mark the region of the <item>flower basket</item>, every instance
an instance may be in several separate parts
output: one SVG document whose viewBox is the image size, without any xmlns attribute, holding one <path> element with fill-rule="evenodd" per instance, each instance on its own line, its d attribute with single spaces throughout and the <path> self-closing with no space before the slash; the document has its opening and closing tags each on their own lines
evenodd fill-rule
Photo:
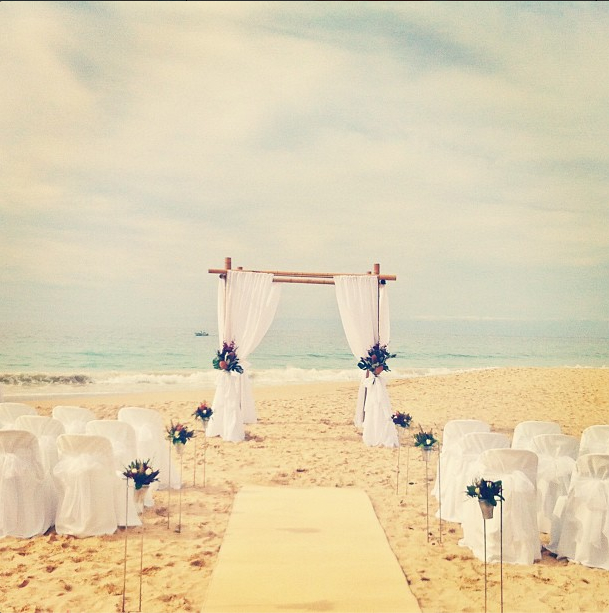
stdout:
<svg viewBox="0 0 609 613">
<path fill-rule="evenodd" d="M 140 514 L 144 511 L 144 502 L 150 486 L 149 485 L 145 485 L 140 488 L 134 491 L 134 500 L 137 513 Z"/>
<path fill-rule="evenodd" d="M 424 446 L 419 449 L 421 449 L 422 457 L 424 461 L 429 461 L 430 459 L 431 454 L 432 450 L 433 450 L 431 446 Z"/>
<path fill-rule="evenodd" d="M 151 484 L 158 480 L 159 470 L 154 470 L 150 464 L 150 460 L 141 461 L 136 459 L 127 466 L 122 474 L 128 479 L 132 479 L 134 483 L 134 500 L 137 513 L 142 514 L 144 507 L 144 500 Z"/>
<path fill-rule="evenodd" d="M 192 415 L 195 419 L 200 420 L 205 425 L 213 415 L 213 411 L 210 406 L 209 407 L 204 400 L 195 411 Z"/>
<path fill-rule="evenodd" d="M 384 372 L 390 370 L 385 360 L 396 357 L 396 354 L 391 354 L 388 350 L 386 345 L 381 345 L 377 343 L 368 350 L 368 355 L 365 357 L 361 357 L 358 366 L 361 369 L 371 373 L 375 376 L 378 376 Z"/>
<path fill-rule="evenodd" d="M 136 492 L 143 488 L 147 488 L 149 485 L 158 480 L 159 470 L 154 470 L 150 464 L 150 459 L 143 461 L 136 459 L 129 464 L 124 470 L 122 474 L 128 479 L 132 479 L 134 483 L 134 487 Z"/>
<path fill-rule="evenodd" d="M 473 481 L 471 485 L 468 485 L 465 492 L 468 497 L 477 498 L 479 502 L 480 508 L 484 519 L 492 519 L 494 507 L 496 506 L 498 500 L 504 500 L 502 493 L 502 481 L 493 481 L 480 478 Z"/>
<path fill-rule="evenodd" d="M 228 372 L 234 371 L 242 375 L 243 371 L 243 367 L 239 364 L 239 360 L 236 352 L 237 348 L 234 341 L 229 342 L 231 343 L 223 342 L 222 350 L 218 350 L 215 357 L 212 362 L 215 369 L 222 370 Z"/>
<path fill-rule="evenodd" d="M 479 505 L 484 519 L 487 520 L 492 519 L 494 515 L 494 506 L 489 502 L 485 500 L 479 499 Z"/>
<path fill-rule="evenodd" d="M 421 426 L 418 433 L 417 431 L 414 435 L 414 445 L 420 448 L 422 452 L 422 456 L 425 461 L 429 461 L 430 455 L 433 449 L 434 445 L 438 442 L 431 430 L 428 432 L 424 431 Z"/>
<path fill-rule="evenodd" d="M 412 417 L 410 414 L 397 411 L 392 415 L 392 419 L 393 423 L 397 426 L 405 429 L 410 427 L 412 419 Z"/>
<path fill-rule="evenodd" d="M 171 442 L 178 453 L 181 454 L 187 441 L 191 439 L 195 434 L 194 430 L 190 430 L 184 425 L 180 423 L 174 424 L 172 420 L 171 425 L 167 430 L 167 439 Z"/>
</svg>

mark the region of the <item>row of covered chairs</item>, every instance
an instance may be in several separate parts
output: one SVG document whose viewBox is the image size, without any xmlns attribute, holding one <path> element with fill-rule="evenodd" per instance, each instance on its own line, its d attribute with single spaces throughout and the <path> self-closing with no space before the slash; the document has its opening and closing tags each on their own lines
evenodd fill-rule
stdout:
<svg viewBox="0 0 609 613">
<path fill-rule="evenodd" d="M 608 483 L 602 469 L 604 455 L 609 454 L 609 425 L 592 426 L 583 431 L 580 441 L 575 437 L 562 434 L 559 424 L 552 422 L 523 422 L 516 426 L 512 440 L 500 433 L 491 432 L 488 424 L 479 420 L 452 420 L 445 425 L 441 450 L 433 492 L 439 500 L 438 516 L 445 520 L 462 523 L 463 536 L 459 544 L 470 547 L 475 556 L 482 559 L 483 551 L 481 514 L 475 499 L 468 498 L 465 494 L 466 488 L 476 477 L 502 481 L 505 500 L 503 507 L 505 518 L 503 544 L 503 561 L 528 564 L 541 558 L 541 545 L 540 532 L 552 533 L 549 549 L 560 556 L 586 563 L 581 556 L 573 558 L 572 551 L 558 545 L 562 526 L 573 517 L 573 503 L 567 504 L 582 470 L 599 481 L 596 486 L 601 493 Z M 487 537 L 487 556 L 490 561 L 499 560 L 500 526 L 497 519 L 486 521 Z M 600 493 L 595 503 L 601 522 L 609 522 L 607 511 L 607 498 Z M 607 544 L 608 528 L 606 537 L 594 545 L 600 552 L 595 557 L 597 566 L 604 555 L 609 560 L 609 550 Z M 595 466 L 594 477 L 584 466 Z M 590 464 L 591 455 L 601 457 Z"/>
<path fill-rule="evenodd" d="M 122 476 L 122 472 L 129 463 L 137 458 L 150 461 L 154 468 L 160 470 L 159 479 L 148 491 L 144 504 L 152 507 L 154 503 L 152 492 L 157 488 L 181 488 L 179 473 L 171 463 L 171 449 L 167 441 L 162 417 L 158 411 L 139 407 L 122 407 L 115 420 L 83 419 L 84 428 L 77 433 L 66 432 L 65 424 L 54 417 L 37 415 L 35 411 L 23 411 L 0 431 L 0 536 L 28 537 L 43 533 L 54 523 L 57 533 L 89 536 L 114 532 L 119 525 L 140 525 L 133 499 L 132 484 Z M 16 510 L 28 508 L 25 514 Z M 35 490 L 35 495 L 26 494 Z"/>
<path fill-rule="evenodd" d="M 94 420 L 96 416 L 90 409 L 78 406 L 59 405 L 52 408 L 52 417 L 63 424 L 65 433 L 85 433 L 87 422 Z M 24 403 L 12 402 L 0 402 L 0 429 L 13 429 L 18 418 L 27 415 L 33 416 L 38 415 L 36 409 Z"/>
<path fill-rule="evenodd" d="M 37 437 L 28 430 L 0 430 L 0 536 L 27 538 L 43 534 L 54 525 L 57 533 L 84 537 L 114 533 L 119 525 L 123 526 L 142 525 L 134 506 L 132 485 L 115 469 L 115 461 L 110 440 L 104 437 L 82 434 L 60 434 L 57 438 L 58 460 L 50 473 L 44 465 Z"/>
</svg>

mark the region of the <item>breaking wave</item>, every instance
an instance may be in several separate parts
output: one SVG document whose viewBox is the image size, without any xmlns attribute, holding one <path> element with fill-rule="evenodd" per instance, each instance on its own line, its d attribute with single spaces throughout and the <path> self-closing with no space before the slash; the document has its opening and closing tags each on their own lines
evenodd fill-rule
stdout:
<svg viewBox="0 0 609 613">
<path fill-rule="evenodd" d="M 216 387 L 217 377 L 222 375 L 213 369 L 203 371 L 173 372 L 124 372 L 50 373 L 0 373 L 0 385 L 5 398 L 12 397 L 81 394 L 103 394 L 177 390 L 212 389 Z M 294 385 L 327 382 L 353 381 L 358 382 L 362 375 L 362 371 L 356 368 L 346 369 L 308 369 L 288 367 L 277 369 L 252 369 L 249 373 L 254 386 Z M 455 371 L 450 369 L 412 368 L 410 369 L 394 369 L 384 375 L 387 380 L 446 374 Z"/>
</svg>

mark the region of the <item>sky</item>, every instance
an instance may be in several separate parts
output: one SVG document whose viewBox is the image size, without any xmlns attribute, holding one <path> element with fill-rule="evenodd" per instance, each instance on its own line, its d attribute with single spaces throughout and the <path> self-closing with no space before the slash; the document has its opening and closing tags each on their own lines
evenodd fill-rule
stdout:
<svg viewBox="0 0 609 613">
<path fill-rule="evenodd" d="M 382 273 L 398 275 L 388 290 L 393 320 L 557 320 L 609 322 L 609 2 L 264 2 L 0 2 L 0 319 L 33 326 L 77 322 L 105 324 L 214 326 L 218 278 L 207 270 L 223 267 L 225 256 L 244 269 L 362 273 L 379 263 Z M 336 309 L 332 286 L 283 285 L 278 317 L 324 317 Z"/>
</svg>

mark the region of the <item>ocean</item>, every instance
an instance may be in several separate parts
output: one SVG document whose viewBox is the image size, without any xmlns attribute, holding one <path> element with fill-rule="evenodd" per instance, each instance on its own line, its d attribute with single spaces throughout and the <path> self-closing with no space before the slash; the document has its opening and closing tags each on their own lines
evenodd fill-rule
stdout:
<svg viewBox="0 0 609 613">
<path fill-rule="evenodd" d="M 5 401 L 41 396 L 91 393 L 95 394 L 214 388 L 218 373 L 211 364 L 218 345 L 217 330 L 208 329 L 208 336 L 195 336 L 195 329 L 184 326 L 164 326 L 133 328 L 82 325 L 42 327 L 0 324 L 0 384 Z M 397 356 L 390 360 L 388 378 L 401 378 L 441 375 L 456 371 L 502 367 L 609 367 L 609 322 L 531 322 L 495 320 L 446 320 L 392 321 L 389 350 Z M 356 358 L 351 354 L 340 320 L 277 319 L 256 350 L 249 357 L 249 372 L 255 385 L 278 385 L 327 381 L 357 381 L 361 375 Z"/>
</svg>

